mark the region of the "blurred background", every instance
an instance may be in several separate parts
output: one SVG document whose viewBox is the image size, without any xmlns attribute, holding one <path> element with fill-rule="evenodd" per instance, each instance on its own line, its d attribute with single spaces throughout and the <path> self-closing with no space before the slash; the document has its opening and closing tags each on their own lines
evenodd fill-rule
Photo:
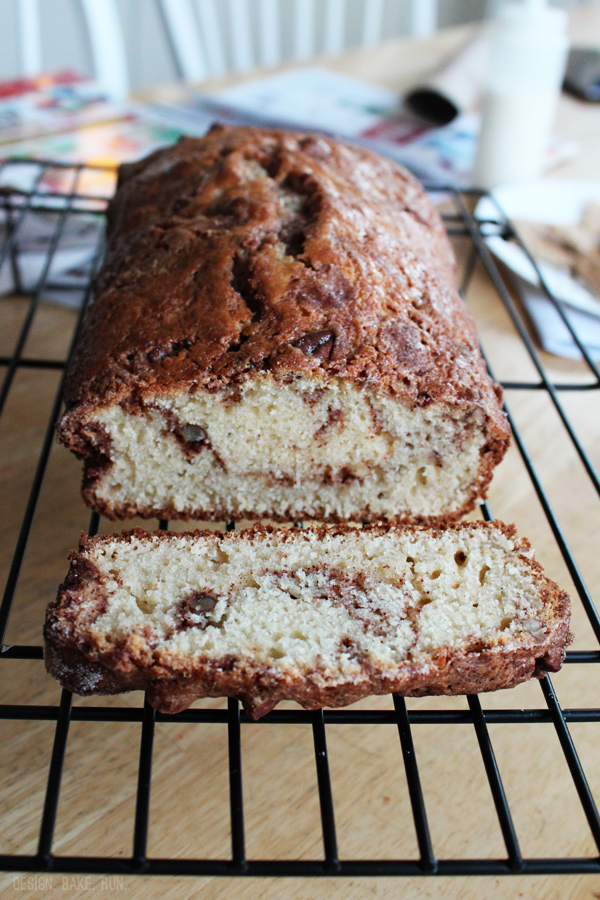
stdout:
<svg viewBox="0 0 600 900">
<path fill-rule="evenodd" d="M 175 79 L 177 72 L 163 25 L 163 8 L 157 0 L 117 0 L 116 5 L 126 45 L 131 90 L 142 90 Z M 92 74 L 92 51 L 83 22 L 81 0 L 40 0 L 39 7 L 42 29 L 42 70 L 48 71 L 59 68 L 72 68 Z M 423 0 L 383 0 L 381 14 L 383 22 L 382 34 L 388 39 L 409 33 L 427 35 L 432 28 L 443 28 L 482 19 L 497 7 L 499 0 L 441 0 L 436 4 Z M 322 40 L 317 52 L 325 52 L 324 39 L 325 29 L 319 27 L 319 20 L 325 20 L 328 5 L 322 0 L 279 0 L 278 5 L 282 33 L 281 52 L 283 60 L 301 58 L 297 44 L 297 24 L 298 10 L 303 5 L 314 10 L 316 29 Z M 16 39 L 19 27 L 19 0 L 0 0 L 0 80 L 13 78 L 22 73 L 22 52 Z M 352 47 L 361 44 L 363 0 L 348 0 L 343 47 Z M 260 0 L 252 0 L 246 5 L 253 44 L 258 44 Z M 219 0 L 215 7 L 224 24 L 227 18 L 239 14 L 237 0 Z M 595 0 L 556 0 L 554 5 L 568 8 L 591 3 Z M 190 8 L 195 16 L 196 5 L 191 3 Z M 227 68 L 231 67 L 231 60 L 227 60 Z"/>
</svg>

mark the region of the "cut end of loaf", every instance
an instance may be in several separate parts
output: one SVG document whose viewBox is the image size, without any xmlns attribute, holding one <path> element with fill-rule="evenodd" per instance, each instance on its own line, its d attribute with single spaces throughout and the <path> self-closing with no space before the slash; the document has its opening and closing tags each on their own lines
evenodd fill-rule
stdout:
<svg viewBox="0 0 600 900">
<path fill-rule="evenodd" d="M 501 408 L 500 390 L 487 372 L 477 344 L 475 324 L 458 291 L 452 250 L 436 207 L 414 178 L 392 160 L 323 136 L 275 130 L 217 127 L 200 139 L 188 138 L 120 170 L 118 190 L 108 209 L 107 251 L 65 381 L 66 416 L 58 433 L 65 444 L 86 459 L 84 497 L 92 507 L 110 517 L 315 519 L 323 521 L 454 521 L 481 496 L 508 443 L 509 427 Z"/>
<path fill-rule="evenodd" d="M 85 539 L 54 604 L 49 608 L 46 625 L 46 658 L 48 670 L 66 687 L 84 694 L 145 689 L 151 703 L 164 712 L 177 712 L 203 696 L 237 696 L 251 715 L 261 716 L 282 699 L 294 699 L 307 708 L 345 705 L 369 694 L 393 692 L 409 695 L 470 693 L 507 687 L 561 666 L 569 638 L 569 601 L 532 560 L 528 545 L 503 526 L 479 523 L 446 529 L 321 527 L 305 530 L 256 527 L 240 533 L 148 534 L 139 530 L 123 536 Z"/>
<path fill-rule="evenodd" d="M 228 390 L 148 396 L 138 404 L 111 405 L 85 414 L 62 426 L 61 440 L 87 458 L 84 495 L 92 507 L 114 519 L 135 515 L 168 518 L 268 518 L 281 520 L 314 519 L 329 521 L 452 521 L 472 508 L 477 497 L 483 497 L 494 467 L 505 451 L 506 435 L 495 435 L 483 411 L 467 403 L 454 407 L 445 403 L 419 409 L 375 388 L 359 388 L 344 379 L 317 380 L 304 377 L 284 384 L 267 375 Z"/>
</svg>

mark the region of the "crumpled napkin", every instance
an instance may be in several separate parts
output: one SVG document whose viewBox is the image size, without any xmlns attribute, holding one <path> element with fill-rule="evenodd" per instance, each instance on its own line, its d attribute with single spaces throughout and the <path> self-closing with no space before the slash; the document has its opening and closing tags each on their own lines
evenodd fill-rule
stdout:
<svg viewBox="0 0 600 900">
<path fill-rule="evenodd" d="M 506 269 L 507 275 L 514 287 L 516 293 L 529 320 L 535 335 L 543 349 L 553 354 L 572 359 L 582 359 L 582 354 L 558 311 L 541 287 L 537 287 L 510 270 Z M 560 306 L 577 337 L 593 360 L 600 359 L 600 317 L 574 308 L 562 302 Z"/>
</svg>

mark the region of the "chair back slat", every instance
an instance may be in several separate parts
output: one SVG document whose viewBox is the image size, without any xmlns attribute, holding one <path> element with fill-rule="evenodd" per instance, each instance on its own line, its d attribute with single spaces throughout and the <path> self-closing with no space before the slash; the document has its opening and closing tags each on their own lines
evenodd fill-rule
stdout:
<svg viewBox="0 0 600 900">
<path fill-rule="evenodd" d="M 361 45 L 367 47 L 377 44 L 382 38 L 383 15 L 384 7 L 384 0 L 364 0 L 363 21 L 361 36 Z"/>
<path fill-rule="evenodd" d="M 39 73 L 42 69 L 42 45 L 39 0 L 21 0 L 18 4 L 19 25 L 20 33 L 21 63 L 23 74 L 30 77 Z"/>
<path fill-rule="evenodd" d="M 411 34 L 415 37 L 426 37 L 434 33 L 437 28 L 438 4 L 438 0 L 411 0 Z"/>
<path fill-rule="evenodd" d="M 314 41 L 313 37 L 315 28 L 315 0 L 295 0 L 293 15 L 293 32 L 294 36 L 293 51 L 293 56 L 295 60 L 305 60 L 314 55 Z"/>
<path fill-rule="evenodd" d="M 284 55 L 298 61 L 307 61 L 322 52 L 329 54 L 341 53 L 348 42 L 349 10 L 355 10 L 360 17 L 360 44 L 371 47 L 382 39 L 386 0 L 361 0 L 353 6 L 346 0 L 290 0 L 281 0 L 156 0 L 162 16 L 164 39 L 168 40 L 178 76 L 187 81 L 199 82 L 208 77 L 218 77 L 230 71 L 247 71 L 257 65 L 274 66 L 283 61 Z M 130 85 L 125 41 L 118 6 L 130 0 L 79 0 L 92 52 L 95 76 L 103 89 L 114 98 L 125 98 Z M 17 0 L 19 34 L 20 70 L 25 75 L 34 75 L 43 70 L 43 37 L 40 0 Z M 403 0 L 410 5 L 410 34 L 419 37 L 429 36 L 437 27 L 439 0 Z M 292 30 L 289 43 L 284 34 L 286 29 Z M 44 11 L 53 9 L 49 2 Z"/>
<path fill-rule="evenodd" d="M 95 75 L 102 88 L 114 99 L 123 99 L 129 94 L 129 78 L 126 51 L 121 24 L 115 0 L 82 0 L 82 5 L 90 40 L 94 65 Z"/>
<path fill-rule="evenodd" d="M 218 77 L 226 73 L 228 69 L 222 29 L 219 22 L 216 0 L 196 0 L 196 9 L 200 26 L 200 34 L 206 57 L 208 73 L 210 77 Z"/>
<path fill-rule="evenodd" d="M 187 82 L 200 81 L 208 76 L 206 60 L 199 39 L 198 30 L 191 5 L 185 0 L 159 0 L 160 7 L 173 54 L 178 76 Z"/>
<path fill-rule="evenodd" d="M 231 42 L 230 47 L 232 58 L 232 71 L 244 71 L 252 68 L 254 64 L 254 58 L 250 17 L 248 5 L 248 0 L 227 0 L 228 8 Z"/>
<path fill-rule="evenodd" d="M 280 26 L 279 7 L 278 0 L 259 0 L 259 63 L 264 66 L 274 66 L 281 62 Z"/>
<path fill-rule="evenodd" d="M 326 0 L 325 15 L 324 52 L 328 54 L 336 54 L 341 52 L 344 47 L 345 12 L 346 6 L 345 0 Z"/>
</svg>

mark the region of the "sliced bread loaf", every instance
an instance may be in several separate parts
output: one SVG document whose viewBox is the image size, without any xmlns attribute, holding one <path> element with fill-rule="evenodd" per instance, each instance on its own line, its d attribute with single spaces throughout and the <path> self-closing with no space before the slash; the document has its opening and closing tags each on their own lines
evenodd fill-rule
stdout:
<svg viewBox="0 0 600 900">
<path fill-rule="evenodd" d="M 186 139 L 120 171 L 118 190 L 108 212 L 108 249 L 65 382 L 66 409 L 58 439 L 85 461 L 83 495 L 91 507 L 110 518 L 225 519 L 421 522 L 438 525 L 457 520 L 484 497 L 494 469 L 507 449 L 510 429 L 502 409 L 500 389 L 489 376 L 479 350 L 474 322 L 457 289 L 454 257 L 439 214 L 420 184 L 395 162 L 329 138 L 261 129 L 217 128 L 201 139 Z"/>
</svg>

